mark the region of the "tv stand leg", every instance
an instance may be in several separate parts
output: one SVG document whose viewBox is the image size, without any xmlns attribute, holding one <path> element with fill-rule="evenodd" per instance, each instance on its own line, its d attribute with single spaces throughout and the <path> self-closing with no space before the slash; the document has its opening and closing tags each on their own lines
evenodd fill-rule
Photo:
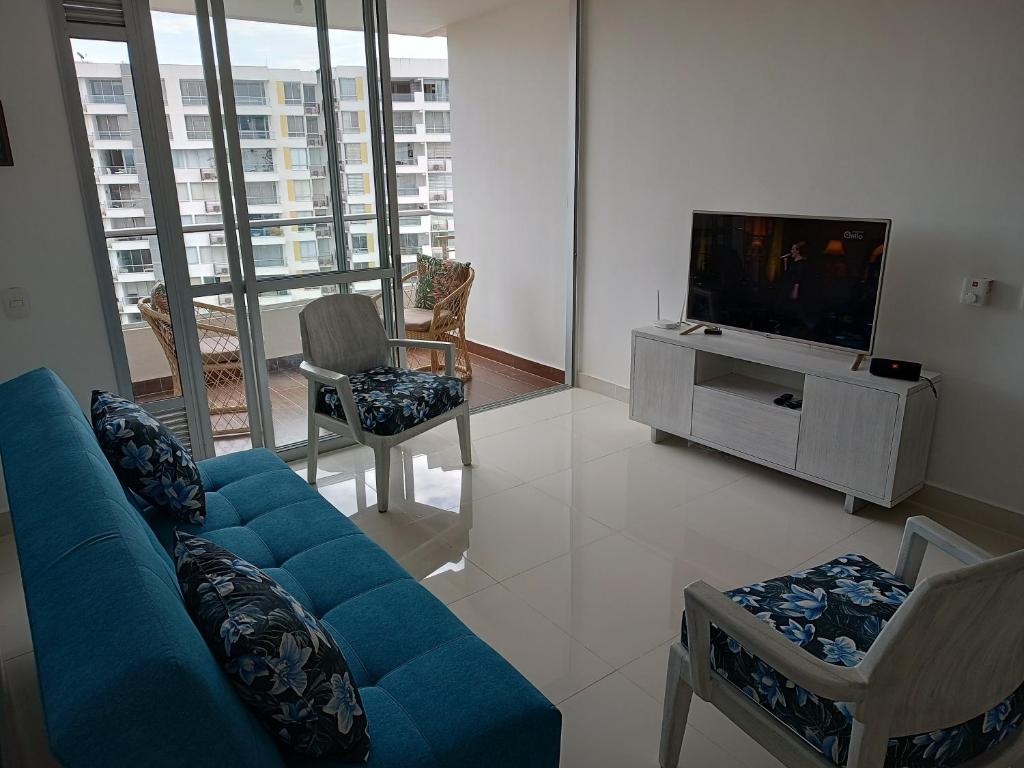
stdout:
<svg viewBox="0 0 1024 768">
<path fill-rule="evenodd" d="M 652 427 L 651 430 L 651 442 L 657 444 L 665 441 L 670 437 L 670 433 L 660 430 L 656 428 Z"/>
<path fill-rule="evenodd" d="M 868 502 L 862 499 L 856 497 L 850 494 L 846 494 L 844 501 L 844 511 L 848 514 L 853 514 L 865 506 Z"/>
<path fill-rule="evenodd" d="M 862 354 L 857 354 L 851 366 L 851 371 L 858 371 L 866 357 L 866 355 Z"/>
</svg>

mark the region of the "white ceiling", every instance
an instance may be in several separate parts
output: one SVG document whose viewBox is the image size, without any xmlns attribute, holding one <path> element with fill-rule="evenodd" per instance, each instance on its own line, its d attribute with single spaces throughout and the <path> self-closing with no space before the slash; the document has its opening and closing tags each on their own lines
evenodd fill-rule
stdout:
<svg viewBox="0 0 1024 768">
<path fill-rule="evenodd" d="M 517 0 L 387 0 L 389 29 L 391 33 L 422 36 L 443 34 L 447 25 L 489 12 L 512 3 Z M 297 11 L 296 0 L 224 0 L 228 17 L 291 24 L 312 24 L 314 16 L 313 0 L 301 0 L 301 9 Z M 353 29 L 362 29 L 361 4 L 358 0 L 326 0 L 330 27 Z M 194 14 L 194 0 L 153 0 L 151 6 L 153 10 Z"/>
</svg>

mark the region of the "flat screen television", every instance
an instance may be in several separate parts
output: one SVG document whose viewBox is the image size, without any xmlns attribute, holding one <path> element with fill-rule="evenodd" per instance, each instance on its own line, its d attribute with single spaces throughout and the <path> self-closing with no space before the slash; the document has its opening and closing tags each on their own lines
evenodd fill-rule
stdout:
<svg viewBox="0 0 1024 768">
<path fill-rule="evenodd" d="M 865 354 L 872 351 L 879 298 L 891 221 L 883 219 L 850 219 L 695 211 L 693 215 L 686 313 L 689 321 L 795 340 Z"/>
</svg>

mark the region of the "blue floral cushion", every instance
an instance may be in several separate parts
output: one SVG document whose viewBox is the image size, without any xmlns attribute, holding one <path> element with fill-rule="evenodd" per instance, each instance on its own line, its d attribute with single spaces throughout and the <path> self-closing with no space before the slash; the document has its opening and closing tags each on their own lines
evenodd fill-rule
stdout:
<svg viewBox="0 0 1024 768">
<path fill-rule="evenodd" d="M 347 761 L 365 762 L 370 751 L 366 716 L 344 656 L 320 622 L 275 581 L 253 565 L 209 541 L 178 531 L 175 555 L 178 576 L 187 609 L 213 653 L 223 667 L 236 691 L 270 733 L 286 748 L 305 757 L 335 756 Z"/>
<path fill-rule="evenodd" d="M 856 666 L 912 589 L 866 557 L 850 554 L 816 567 L 726 592 L 734 601 L 816 657 L 834 665 Z M 799 687 L 749 652 L 714 625 L 711 634 L 711 662 L 715 670 L 837 765 L 846 765 L 853 719 L 847 705 L 814 695 Z M 958 765 L 1001 743 L 1024 719 L 1024 684 L 995 708 L 963 724 L 935 732 L 890 739 L 885 768 L 927 768 Z M 684 615 L 682 631 L 682 644 L 688 644 Z"/>
<path fill-rule="evenodd" d="M 159 421 L 135 403 L 108 392 L 96 390 L 92 395 L 91 408 L 92 424 L 100 446 L 121 482 L 154 507 L 183 522 L 202 525 L 206 514 L 204 490 L 199 471 L 189 452 L 172 432 Z"/>
<path fill-rule="evenodd" d="M 393 367 L 379 367 L 349 377 L 350 382 L 363 429 L 378 435 L 395 435 L 461 405 L 465 400 L 464 383 L 457 378 Z M 341 401 L 334 387 L 322 386 L 318 391 L 316 411 L 345 422 Z"/>
</svg>

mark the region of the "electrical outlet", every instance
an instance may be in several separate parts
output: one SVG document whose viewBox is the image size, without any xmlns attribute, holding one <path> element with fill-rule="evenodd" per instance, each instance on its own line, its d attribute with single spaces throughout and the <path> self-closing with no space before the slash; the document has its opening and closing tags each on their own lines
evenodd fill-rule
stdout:
<svg viewBox="0 0 1024 768">
<path fill-rule="evenodd" d="M 986 304 L 992 291 L 994 280 L 990 278 L 976 278 L 968 277 L 964 279 L 960 300 L 962 304 L 974 306 L 982 306 Z"/>
<path fill-rule="evenodd" d="M 4 312 L 7 317 L 11 319 L 22 319 L 28 317 L 30 313 L 30 306 L 27 294 L 21 287 L 9 287 L 3 293 L 3 302 Z"/>
</svg>

